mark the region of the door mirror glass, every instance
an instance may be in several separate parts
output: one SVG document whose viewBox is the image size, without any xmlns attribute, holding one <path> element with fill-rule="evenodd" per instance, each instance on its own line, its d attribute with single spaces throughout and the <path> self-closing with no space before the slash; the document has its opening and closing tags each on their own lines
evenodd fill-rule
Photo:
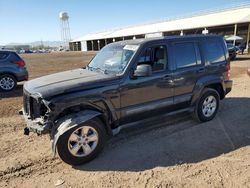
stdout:
<svg viewBox="0 0 250 188">
<path fill-rule="evenodd" d="M 134 73 L 134 76 L 137 77 L 144 77 L 151 76 L 152 74 L 152 69 L 151 65 L 145 64 L 140 64 L 142 65 L 138 65 Z"/>
</svg>

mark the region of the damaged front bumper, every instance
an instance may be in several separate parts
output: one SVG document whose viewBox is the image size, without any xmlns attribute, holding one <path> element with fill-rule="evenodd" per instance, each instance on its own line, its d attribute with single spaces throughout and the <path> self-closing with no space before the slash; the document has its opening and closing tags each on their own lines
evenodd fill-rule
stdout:
<svg viewBox="0 0 250 188">
<path fill-rule="evenodd" d="M 23 116 L 27 125 L 26 129 L 25 127 L 24 129 L 24 133 L 25 135 L 29 135 L 30 132 L 33 132 L 39 134 L 37 135 L 45 134 L 49 133 L 51 128 L 51 124 L 48 122 L 44 122 L 43 118 L 39 118 L 33 119 L 33 120 L 24 113 L 23 109 L 18 113 Z"/>
</svg>

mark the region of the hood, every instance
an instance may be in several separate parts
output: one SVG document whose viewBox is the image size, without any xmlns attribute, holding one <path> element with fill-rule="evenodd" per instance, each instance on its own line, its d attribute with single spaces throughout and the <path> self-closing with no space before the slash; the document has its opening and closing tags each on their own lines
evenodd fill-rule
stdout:
<svg viewBox="0 0 250 188">
<path fill-rule="evenodd" d="M 75 91 L 78 91 L 86 89 L 90 87 L 93 88 L 95 87 L 95 82 L 98 82 L 106 80 L 114 77 L 113 75 L 109 75 L 84 69 L 75 69 L 77 70 L 72 70 L 58 73 L 45 76 L 26 82 L 24 86 L 25 91 L 26 91 L 31 94 L 36 94 L 40 95 L 44 98 L 57 95 Z"/>
</svg>

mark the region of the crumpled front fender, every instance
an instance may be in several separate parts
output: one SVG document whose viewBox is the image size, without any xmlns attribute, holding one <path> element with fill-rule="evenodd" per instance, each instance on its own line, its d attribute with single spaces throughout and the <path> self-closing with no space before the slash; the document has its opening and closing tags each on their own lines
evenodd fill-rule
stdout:
<svg viewBox="0 0 250 188">
<path fill-rule="evenodd" d="M 86 122 L 91 119 L 100 115 L 101 115 L 101 113 L 97 111 L 89 110 L 86 110 L 73 114 L 68 115 L 61 119 L 56 123 L 58 128 L 57 129 L 53 137 L 53 140 L 51 140 L 52 147 L 52 151 L 55 156 L 56 154 L 56 147 L 58 139 L 66 132 L 76 127 L 81 125 L 82 123 Z"/>
</svg>

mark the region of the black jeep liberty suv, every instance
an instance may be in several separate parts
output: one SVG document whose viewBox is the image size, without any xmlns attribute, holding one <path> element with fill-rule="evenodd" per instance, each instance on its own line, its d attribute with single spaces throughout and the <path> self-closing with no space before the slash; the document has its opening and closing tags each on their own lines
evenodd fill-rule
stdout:
<svg viewBox="0 0 250 188">
<path fill-rule="evenodd" d="M 104 47 L 91 61 L 86 67 L 50 75 L 35 79 L 25 83 L 24 87 L 23 106 L 22 113 L 27 123 L 24 133 L 28 135 L 30 131 L 39 134 L 49 133 L 51 138 L 53 152 L 58 154 L 63 161 L 72 165 L 82 164 L 94 159 L 104 146 L 108 138 L 130 123 L 150 118 L 156 115 L 177 113 L 181 111 L 189 111 L 200 122 L 211 121 L 215 116 L 219 107 L 219 103 L 232 88 L 232 82 L 229 78 L 230 74 L 230 66 L 229 57 L 226 45 L 222 37 L 216 36 L 195 35 L 193 36 L 176 36 L 170 37 L 123 41 L 110 44 Z"/>
</svg>

